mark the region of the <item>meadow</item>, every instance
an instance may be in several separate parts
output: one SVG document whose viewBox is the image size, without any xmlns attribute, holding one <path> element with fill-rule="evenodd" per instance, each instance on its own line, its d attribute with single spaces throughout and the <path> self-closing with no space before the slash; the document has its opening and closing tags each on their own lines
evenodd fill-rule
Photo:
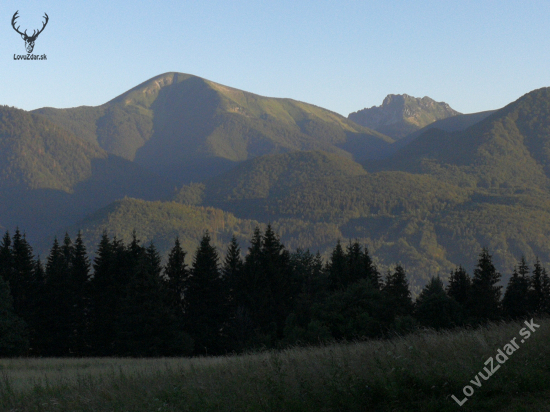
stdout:
<svg viewBox="0 0 550 412">
<path fill-rule="evenodd" d="M 171 411 L 381 411 L 550 411 L 550 318 L 534 320 L 539 326 L 488 380 L 480 379 L 480 388 L 469 382 L 484 368 L 487 358 L 492 357 L 515 337 L 520 341 L 520 330 L 526 327 L 523 322 L 499 323 L 476 329 L 459 329 L 441 332 L 424 330 L 406 336 L 389 339 L 260 352 L 244 355 L 219 357 L 143 359 L 121 358 L 40 359 L 22 358 L 0 360 L 0 407 L 2 411 L 130 411 L 134 412 Z M 476 392 L 460 407 L 452 398 L 463 400 L 463 388 L 466 384 L 472 386 Z"/>
</svg>

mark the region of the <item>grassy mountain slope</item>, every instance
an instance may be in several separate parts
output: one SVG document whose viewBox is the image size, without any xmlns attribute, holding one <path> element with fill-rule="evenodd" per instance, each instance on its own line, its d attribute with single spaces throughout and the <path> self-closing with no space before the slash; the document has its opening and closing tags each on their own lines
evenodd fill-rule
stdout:
<svg viewBox="0 0 550 412">
<path fill-rule="evenodd" d="M 447 103 L 441 102 L 436 102 L 429 97 L 417 98 L 405 94 L 401 95 L 394 95 L 390 94 L 384 100 L 381 106 L 374 106 L 370 108 L 366 108 L 349 114 L 348 118 L 356 123 L 375 130 L 399 140 L 412 133 L 438 120 L 459 115 L 460 113 L 452 109 Z"/>
<path fill-rule="evenodd" d="M 404 147 L 427 131 L 433 129 L 439 129 L 448 132 L 462 131 L 480 122 L 497 111 L 495 110 L 481 112 L 468 114 L 460 114 L 450 117 L 435 121 L 397 141 L 392 145 L 395 151 L 396 151 Z"/>
<path fill-rule="evenodd" d="M 523 191 L 530 188 L 547 192 L 550 167 L 550 131 L 547 120 L 550 116 L 550 88 L 533 91 L 502 109 L 497 111 L 480 122 L 463 131 L 450 133 L 439 130 L 429 130 L 393 156 L 381 164 L 381 168 L 431 174 L 448 181 L 490 190 Z"/>
<path fill-rule="evenodd" d="M 35 112 L 65 127 L 84 139 L 97 143 L 107 151 L 135 161 L 176 181 L 196 181 L 228 169 L 238 162 L 261 155 L 298 150 L 325 150 L 361 160 L 378 157 L 387 151 L 393 139 L 358 125 L 337 114 L 315 106 L 289 99 L 268 98 L 228 87 L 194 76 L 178 73 L 167 73 L 148 80 L 100 107 L 65 109 L 40 109 Z"/>
</svg>

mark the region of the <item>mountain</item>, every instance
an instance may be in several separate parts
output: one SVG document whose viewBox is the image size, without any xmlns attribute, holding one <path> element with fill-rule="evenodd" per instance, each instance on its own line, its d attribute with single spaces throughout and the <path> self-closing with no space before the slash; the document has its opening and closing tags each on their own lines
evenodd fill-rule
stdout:
<svg viewBox="0 0 550 412">
<path fill-rule="evenodd" d="M 279 229 L 286 243 L 319 251 L 327 258 L 337 239 L 355 239 L 368 246 L 383 271 L 397 262 L 404 264 L 416 285 L 422 285 L 431 276 L 440 275 L 444 277 L 460 263 L 472 271 L 481 247 L 489 247 L 506 280 L 522 254 L 532 261 L 537 255 L 543 262 L 550 262 L 550 250 L 546 241 L 550 228 L 550 195 L 536 186 L 526 187 L 522 193 L 456 184 L 434 175 L 391 170 L 368 173 L 355 162 L 337 155 L 320 152 L 297 152 L 277 155 L 268 155 L 244 162 L 229 172 L 201 183 L 184 186 L 174 200 L 189 205 L 199 205 L 229 211 L 238 218 L 271 223 Z"/>
<path fill-rule="evenodd" d="M 550 127 L 548 121 L 550 117 L 550 88 L 544 88 L 529 93 L 512 103 L 490 115 L 480 122 L 462 131 L 448 132 L 436 129 L 427 131 L 384 162 L 379 163 L 381 170 L 398 170 L 417 173 L 428 173 L 446 181 L 466 186 L 475 187 L 485 190 L 501 191 L 509 193 L 524 192 L 530 189 L 547 193 L 549 188 L 550 164 Z"/>
<path fill-rule="evenodd" d="M 190 206 L 168 201 L 149 201 L 132 198 L 125 198 L 116 201 L 98 210 L 76 223 L 57 231 L 58 238 L 63 236 L 66 231 L 73 238 L 80 231 L 90 254 L 93 255 L 104 231 L 111 237 L 115 236 L 126 242 L 131 242 L 133 230 L 144 245 L 152 241 L 163 257 L 167 256 L 174 243 L 175 238 L 178 237 L 183 248 L 188 252 L 187 263 L 189 263 L 193 253 L 200 242 L 205 230 L 209 231 L 212 237 L 213 244 L 218 248 L 219 253 L 224 254 L 232 236 L 235 235 L 243 247 L 247 247 L 246 241 L 252 236 L 254 228 L 261 223 L 254 221 L 238 219 L 230 213 L 215 208 Z M 39 248 L 43 253 L 48 251 L 53 241 L 53 236 L 40 242 Z"/>
<path fill-rule="evenodd" d="M 184 186 L 174 200 L 185 203 L 207 205 L 230 211 L 240 217 L 265 221 L 272 219 L 294 217 L 306 220 L 328 222 L 341 222 L 354 217 L 377 213 L 392 213 L 402 210 L 430 210 L 440 203 L 450 203 L 459 199 L 465 200 L 466 191 L 425 176 L 413 175 L 400 172 L 368 174 L 361 165 L 349 159 L 333 154 L 321 152 L 294 152 L 280 155 L 267 155 L 245 162 L 228 172 L 199 184 Z M 425 195 L 429 190 L 432 196 L 427 200 Z"/>
<path fill-rule="evenodd" d="M 127 240 L 134 228 L 142 241 L 153 241 L 165 253 L 177 235 L 191 254 L 204 228 L 214 233 L 219 251 L 223 252 L 229 238 L 236 233 L 245 251 L 254 226 L 270 223 L 289 249 L 308 248 L 328 257 L 337 240 L 356 239 L 368 247 L 383 272 L 399 261 L 407 270 L 414 290 L 435 274 L 445 277 L 459 263 L 471 271 L 481 247 L 488 247 L 505 281 L 522 254 L 531 262 L 537 255 L 545 265 L 550 264 L 550 248 L 547 241 L 550 228 L 550 89 L 538 89 L 495 112 L 452 116 L 432 123 L 419 133 L 397 141 L 325 109 L 288 99 L 271 99 L 227 87 L 193 76 L 170 72 L 148 81 L 101 106 L 66 109 L 43 108 L 31 113 L 7 107 L 0 108 L 0 225 L 13 231 L 16 225 L 41 242 L 38 250 L 46 251 L 54 236 L 83 230 L 88 247 L 94 248 L 103 230 Z M 426 119 L 417 114 L 417 128 Z"/>
<path fill-rule="evenodd" d="M 397 141 L 392 145 L 394 152 L 406 146 L 411 142 L 429 130 L 434 129 L 439 129 L 448 132 L 462 131 L 480 122 L 492 114 L 496 112 L 496 110 L 487 111 L 468 114 L 458 114 L 454 116 L 439 120 L 429 124 L 423 128 L 409 134 L 403 138 Z"/>
<path fill-rule="evenodd" d="M 11 228 L 18 226 L 29 233 L 31 240 L 50 233 L 61 225 L 69 224 L 125 195 L 151 199 L 166 198 L 171 189 L 162 180 L 129 161 L 107 153 L 96 145 L 86 142 L 39 115 L 2 105 L 0 109 L 0 151 L 2 155 L 0 159 L 0 218 L 2 225 Z"/>
<path fill-rule="evenodd" d="M 123 157 L 156 172 L 175 183 L 199 181 L 227 170 L 239 162 L 258 156 L 300 150 L 324 150 L 359 160 L 379 157 L 387 152 L 393 140 L 388 137 L 357 124 L 335 113 L 316 106 L 288 99 L 268 98 L 218 84 L 195 76 L 179 73 L 165 73 L 141 84 L 101 106 L 66 109 L 43 108 L 34 111 L 85 140 L 97 144 L 106 151 Z"/>
<path fill-rule="evenodd" d="M 401 95 L 396 95 L 390 94 L 384 100 L 381 106 L 375 106 L 357 111 L 348 115 L 349 119 L 363 126 L 373 129 L 398 140 L 438 120 L 449 118 L 461 114 L 453 109 L 446 103 L 442 102 L 436 102 L 429 97 L 417 98 L 405 94 Z"/>
</svg>

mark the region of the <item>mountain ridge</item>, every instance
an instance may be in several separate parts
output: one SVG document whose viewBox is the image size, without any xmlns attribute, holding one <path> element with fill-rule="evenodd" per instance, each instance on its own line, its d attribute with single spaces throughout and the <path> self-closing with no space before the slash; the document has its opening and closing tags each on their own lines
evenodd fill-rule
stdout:
<svg viewBox="0 0 550 412">
<path fill-rule="evenodd" d="M 196 181 L 228 169 L 238 162 L 264 154 L 300 150 L 323 150 L 363 160 L 378 157 L 389 151 L 393 139 L 357 124 L 334 112 L 312 105 L 290 99 L 265 97 L 226 86 L 192 75 L 169 72 L 146 81 L 100 106 L 71 109 L 38 109 L 34 112 L 46 117 L 78 134 L 78 123 L 83 123 L 82 138 L 96 143 L 106 151 L 124 157 L 150 169 L 175 179 L 175 182 Z"/>
</svg>

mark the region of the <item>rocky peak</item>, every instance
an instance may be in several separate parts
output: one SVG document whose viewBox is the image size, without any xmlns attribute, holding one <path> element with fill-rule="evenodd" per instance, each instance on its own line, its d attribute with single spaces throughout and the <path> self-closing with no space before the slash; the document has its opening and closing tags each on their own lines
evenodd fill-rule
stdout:
<svg viewBox="0 0 550 412">
<path fill-rule="evenodd" d="M 389 94 L 383 101 L 382 105 L 364 109 L 350 114 L 348 118 L 357 123 L 388 135 L 394 138 L 399 139 L 438 120 L 457 115 L 461 113 L 454 110 L 445 102 L 437 102 L 428 97 L 418 98 L 404 94 L 401 95 Z"/>
</svg>

